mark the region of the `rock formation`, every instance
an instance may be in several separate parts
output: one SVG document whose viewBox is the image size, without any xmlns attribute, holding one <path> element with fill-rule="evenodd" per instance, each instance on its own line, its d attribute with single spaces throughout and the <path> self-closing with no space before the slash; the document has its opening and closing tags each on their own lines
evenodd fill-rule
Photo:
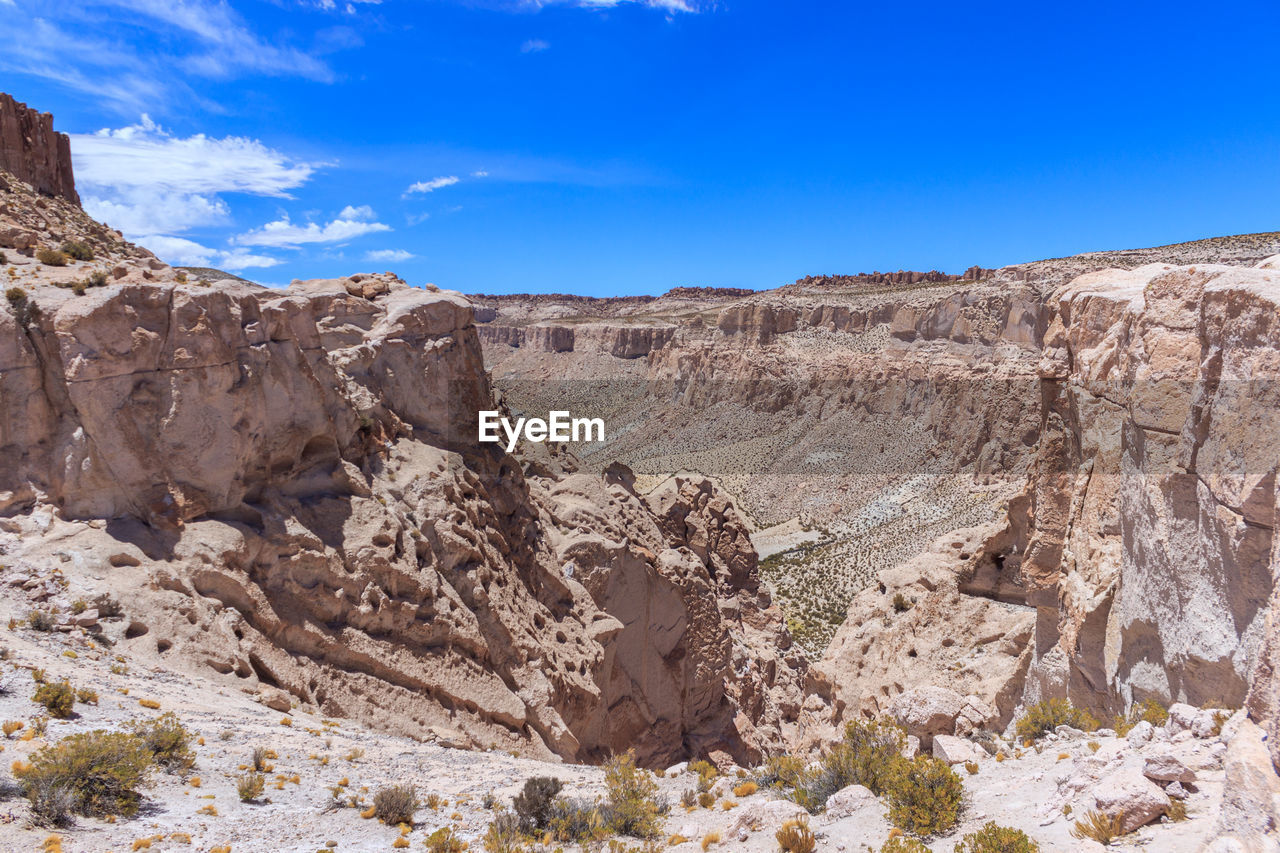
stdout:
<svg viewBox="0 0 1280 853">
<path fill-rule="evenodd" d="M 18 179 L 32 185 L 38 193 L 70 202 L 78 206 L 80 201 L 75 185 L 69 139 L 67 135 L 53 130 L 53 115 L 39 112 L 15 100 L 8 94 L 0 93 L 0 171 L 8 172 Z"/>
<path fill-rule="evenodd" d="M 663 496 L 654 507 L 634 492 L 626 471 L 581 475 L 559 450 L 525 462 L 475 441 L 476 411 L 492 405 L 468 302 L 459 295 L 415 289 L 384 276 L 356 276 L 273 291 L 249 285 L 113 284 L 80 294 L 46 285 L 34 287 L 20 312 L 13 304 L 0 311 L 0 393 L 7 405 L 0 431 L 0 493 L 21 564 L 38 569 L 68 552 L 105 594 L 130 589 L 128 654 L 206 666 L 271 701 L 283 689 L 294 702 L 459 744 L 502 745 L 540 755 L 589 760 L 631 747 L 648 764 L 720 750 L 744 762 L 780 740 L 785 716 L 797 714 L 803 659 L 778 660 L 774 648 L 788 645 L 779 615 L 757 591 L 753 553 L 731 506 L 705 485 Z M 52 510 L 57 535 L 33 536 Z"/>
</svg>

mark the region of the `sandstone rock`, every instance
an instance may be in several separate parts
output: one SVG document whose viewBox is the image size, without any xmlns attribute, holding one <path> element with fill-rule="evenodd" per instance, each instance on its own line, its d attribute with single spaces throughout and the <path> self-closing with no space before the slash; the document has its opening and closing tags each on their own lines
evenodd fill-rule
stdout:
<svg viewBox="0 0 1280 853">
<path fill-rule="evenodd" d="M 1169 782 L 1192 783 L 1196 780 L 1196 774 L 1173 755 L 1168 753 L 1158 753 L 1147 757 L 1142 773 L 1148 778 L 1158 782 Z"/>
<path fill-rule="evenodd" d="M 907 691 L 894 699 L 889 707 L 889 713 L 909 734 L 920 738 L 922 748 L 930 748 L 935 735 L 954 732 L 956 720 L 964 706 L 964 697 L 952 690 L 943 687 L 927 686 Z"/>
<path fill-rule="evenodd" d="M 270 709 L 284 713 L 290 712 L 292 708 L 292 697 L 284 691 L 265 685 L 260 685 L 257 700 Z"/>
<path fill-rule="evenodd" d="M 1101 780 L 1094 791 L 1095 804 L 1099 811 L 1110 816 L 1123 813 L 1123 832 L 1128 833 L 1156 819 L 1166 811 L 1169 805 L 1169 799 L 1161 789 L 1135 769 L 1126 768 L 1115 771 Z"/>
<path fill-rule="evenodd" d="M 963 738 L 942 734 L 933 736 L 932 747 L 932 753 L 934 757 L 942 760 L 952 765 L 971 761 L 975 762 L 986 757 L 986 753 L 970 741 Z"/>
<path fill-rule="evenodd" d="M 53 117 L 47 113 L 42 114 L 0 92 L 0 170 L 7 171 L 19 179 L 32 185 L 38 193 L 62 198 L 77 205 L 81 203 L 75 187 L 69 137 L 53 130 Z"/>
<path fill-rule="evenodd" d="M 1223 798 L 1216 832 L 1244 850 L 1273 852 L 1280 849 L 1277 836 L 1280 826 L 1280 779 L 1272 765 L 1264 740 L 1262 728 L 1245 719 L 1239 725 L 1227 746 Z"/>
<path fill-rule="evenodd" d="M 1143 720 L 1133 726 L 1126 735 L 1126 739 L 1129 745 L 1133 748 L 1139 748 L 1151 741 L 1154 734 L 1154 728 L 1150 722 Z"/>
<path fill-rule="evenodd" d="M 859 785 L 852 785 L 838 791 L 830 796 L 827 801 L 825 814 L 830 819 L 840 819 L 851 815 L 868 806 L 878 806 L 878 798 L 866 787 Z"/>
</svg>

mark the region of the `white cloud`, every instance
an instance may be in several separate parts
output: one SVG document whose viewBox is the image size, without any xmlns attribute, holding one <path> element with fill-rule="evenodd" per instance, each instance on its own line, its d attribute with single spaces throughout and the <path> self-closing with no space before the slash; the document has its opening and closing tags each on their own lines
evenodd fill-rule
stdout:
<svg viewBox="0 0 1280 853">
<path fill-rule="evenodd" d="M 406 195 L 416 193 L 429 193 L 439 189 L 457 184 L 460 179 L 455 176 L 446 176 L 444 177 L 437 177 L 427 181 L 420 181 L 413 184 L 406 190 Z"/>
<path fill-rule="evenodd" d="M 276 266 L 282 263 L 280 259 L 265 255 L 255 254 L 243 249 L 233 249 L 229 251 L 216 250 L 185 238 L 162 235 L 155 235 L 145 238 L 146 244 L 161 258 L 172 264 L 183 266 L 197 266 L 214 267 L 230 271 L 238 271 L 251 268 L 266 268 Z"/>
<path fill-rule="evenodd" d="M 479 170 L 471 173 L 472 178 L 484 178 L 489 176 L 489 172 L 483 170 Z"/>
<path fill-rule="evenodd" d="M 385 249 L 366 252 L 365 259 L 370 261 L 387 262 L 401 262 L 414 258 L 414 254 L 402 249 Z"/>
<path fill-rule="evenodd" d="M 507 5 L 522 9 L 539 9 L 550 6 L 567 6 L 591 9 L 610 9 L 625 5 L 639 5 L 651 8 L 664 10 L 670 14 L 678 12 L 696 13 L 700 4 L 687 2 L 683 0 L 517 0 Z"/>
<path fill-rule="evenodd" d="M 338 218 L 341 219 L 362 221 L 375 219 L 376 215 L 370 205 L 363 205 L 356 207 L 348 205 L 339 214 Z"/>
<path fill-rule="evenodd" d="M 336 219 L 323 225 L 311 222 L 304 225 L 293 223 L 287 215 L 233 238 L 233 242 L 241 245 L 286 248 L 295 248 L 304 244 L 341 242 L 372 233 L 391 231 L 391 227 L 379 222 L 369 221 L 362 215 L 365 210 L 372 216 L 372 211 L 367 208 L 360 209 L 347 207 Z M 354 216 L 345 215 L 351 213 L 358 214 Z"/>
<path fill-rule="evenodd" d="M 95 186 L 160 188 L 171 191 L 199 194 L 234 192 L 288 198 L 288 190 L 301 186 L 320 168 L 330 164 L 315 164 L 295 161 L 257 140 L 244 137 L 212 138 L 200 133 L 186 138 L 174 137 L 144 114 L 138 124 L 114 130 L 104 129 L 92 134 L 76 134 L 71 137 L 77 182 Z"/>
<path fill-rule="evenodd" d="M 550 45 L 547 41 L 539 39 L 531 39 L 526 41 L 522 44 L 520 49 L 521 53 L 532 53 L 541 52 L 549 49 Z"/>
<path fill-rule="evenodd" d="M 87 211 L 133 238 L 179 233 L 194 227 L 217 224 L 229 220 L 229 209 L 218 193 L 234 193 L 289 198 L 289 191 L 302 185 L 323 165 L 296 161 L 256 140 L 240 137 L 213 138 L 200 134 L 185 138 L 174 137 L 144 114 L 137 125 L 71 136 L 74 166 Z"/>
</svg>

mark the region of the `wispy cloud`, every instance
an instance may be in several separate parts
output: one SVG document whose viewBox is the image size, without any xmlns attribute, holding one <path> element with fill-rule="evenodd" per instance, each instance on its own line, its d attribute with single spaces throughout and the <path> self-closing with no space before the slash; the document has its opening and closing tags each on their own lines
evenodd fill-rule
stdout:
<svg viewBox="0 0 1280 853">
<path fill-rule="evenodd" d="M 149 238 L 147 244 L 159 257 L 174 265 L 189 266 L 214 267 L 229 271 L 237 271 L 254 268 L 269 268 L 283 263 L 280 259 L 264 255 L 256 254 L 244 249 L 233 249 L 228 251 L 213 249 L 186 238 L 160 235 Z"/>
<path fill-rule="evenodd" d="M 298 77 L 325 82 L 336 79 L 333 70 L 312 52 L 290 45 L 287 38 L 257 34 L 226 0 L 23 0 L 22 4 L 0 0 L 0 31 L 22 35 L 7 40 L 0 57 L 1 71 L 46 79 L 78 92 L 95 96 L 123 112 L 136 114 L 140 109 L 165 110 L 169 104 L 189 102 L 193 96 L 185 78 L 231 79 L 257 75 Z"/>
<path fill-rule="evenodd" d="M 385 249 L 366 252 L 365 257 L 366 260 L 379 262 L 402 262 L 414 258 L 414 254 L 402 249 Z"/>
<path fill-rule="evenodd" d="M 525 54 L 545 51 L 550 48 L 550 44 L 546 41 L 541 39 L 531 39 L 524 42 L 521 46 L 520 51 Z"/>
<path fill-rule="evenodd" d="M 233 242 L 238 245 L 283 248 L 297 248 L 303 244 L 334 243 L 342 242 L 373 233 L 391 231 L 390 226 L 374 220 L 376 214 L 367 206 L 356 207 L 346 206 L 335 219 L 322 225 L 314 222 L 303 224 L 293 223 L 287 214 L 276 220 L 234 237 Z"/>
<path fill-rule="evenodd" d="M 72 136 L 74 165 L 87 212 L 137 240 L 181 233 L 195 227 L 220 223 L 229 220 L 228 204 L 218 194 L 235 193 L 284 198 L 290 197 L 289 191 L 303 185 L 323 164 L 296 161 L 254 139 L 239 137 L 212 138 L 202 134 L 182 138 L 174 136 L 144 114 L 138 124 Z"/>
<path fill-rule="evenodd" d="M 443 177 L 438 177 L 425 181 L 419 181 L 409 186 L 405 193 L 407 195 L 418 193 L 430 193 L 436 190 L 458 184 L 460 180 L 457 176 L 445 176 Z"/>
<path fill-rule="evenodd" d="M 705 3 L 682 0 L 498 0 L 497 6 L 514 10 L 534 11 L 553 6 L 565 6 L 589 9 L 610 9 L 626 5 L 635 5 L 662 10 L 669 14 L 678 13 L 697 13 Z"/>
</svg>

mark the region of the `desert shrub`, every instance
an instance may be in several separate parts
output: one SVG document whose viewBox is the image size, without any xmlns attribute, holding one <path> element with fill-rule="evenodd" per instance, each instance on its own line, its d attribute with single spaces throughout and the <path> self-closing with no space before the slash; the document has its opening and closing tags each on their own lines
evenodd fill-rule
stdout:
<svg viewBox="0 0 1280 853">
<path fill-rule="evenodd" d="M 806 820 L 787 820 L 775 834 L 776 839 L 782 853 L 813 853 L 816 848 L 816 838 L 810 829 Z"/>
<path fill-rule="evenodd" d="M 27 788 L 27 795 L 31 803 L 31 809 L 36 822 L 45 825 L 65 825 L 71 823 L 76 806 L 75 792 L 67 785 L 43 780 Z"/>
<path fill-rule="evenodd" d="M 97 705 L 99 697 L 96 691 L 88 688 L 80 688 L 76 690 L 76 699 L 79 703 Z"/>
<path fill-rule="evenodd" d="M 964 836 L 955 848 L 955 853 L 1039 853 L 1039 845 L 1033 841 L 1022 831 L 1014 828 L 1000 826 L 993 822 L 988 822 L 978 830 Z"/>
<path fill-rule="evenodd" d="M 666 809 L 658 799 L 658 785 L 652 774 L 636 765 L 633 755 L 629 752 L 611 759 L 605 766 L 605 778 L 607 790 L 606 802 L 602 811 L 608 828 L 614 833 L 642 838 L 654 838 L 660 833 L 660 817 Z"/>
<path fill-rule="evenodd" d="M 1122 812 L 1110 817 L 1103 813 L 1090 810 L 1081 820 L 1077 821 L 1071 831 L 1071 835 L 1078 839 L 1090 839 L 1106 846 L 1114 839 L 1123 835 L 1123 820 L 1124 816 Z"/>
<path fill-rule="evenodd" d="M 880 849 L 880 853 L 931 853 L 930 849 L 918 840 L 900 835 L 889 837 Z"/>
<path fill-rule="evenodd" d="M 756 782 L 752 781 L 746 781 L 734 787 L 733 792 L 736 797 L 747 797 L 757 792 L 758 786 Z"/>
<path fill-rule="evenodd" d="M 174 712 L 167 712 L 152 720 L 132 723 L 133 730 L 147 745 L 154 755 L 156 763 L 169 773 L 185 774 L 195 763 L 195 755 L 190 746 L 191 736 Z"/>
<path fill-rule="evenodd" d="M 141 739 L 131 734 L 96 731 L 69 736 L 37 752 L 18 776 L 34 808 L 65 798 L 68 792 L 72 810 L 85 815 L 134 814 L 141 799 L 135 789 L 144 779 L 152 765 L 152 754 Z"/>
<path fill-rule="evenodd" d="M 467 846 L 453 831 L 449 826 L 438 829 L 425 839 L 425 845 L 429 853 L 462 853 Z"/>
<path fill-rule="evenodd" d="M 780 788 L 794 787 L 798 783 L 805 773 L 805 760 L 798 756 L 784 754 L 767 758 L 764 764 L 756 773 L 753 778 L 761 787 Z"/>
<path fill-rule="evenodd" d="M 243 802 L 253 802 L 263 795 L 265 787 L 265 777 L 260 773 L 250 771 L 245 773 L 237 778 L 236 786 L 239 799 Z"/>
<path fill-rule="evenodd" d="M 95 598 L 93 604 L 94 608 L 98 610 L 99 618 L 102 619 L 119 617 L 123 615 L 123 607 L 119 601 L 111 597 L 107 594 L 102 594 Z"/>
<path fill-rule="evenodd" d="M 912 605 L 911 601 L 902 593 L 898 592 L 894 597 L 892 603 L 895 612 L 902 613 L 911 609 Z"/>
<path fill-rule="evenodd" d="M 884 794 L 889 807 L 889 820 L 904 831 L 919 836 L 928 836 L 943 832 L 951 828 L 958 822 L 964 790 L 960 777 L 944 761 L 928 756 L 920 756 L 906 763 L 905 769 L 894 774 Z"/>
<path fill-rule="evenodd" d="M 548 829 L 558 842 L 587 843 L 603 840 L 609 833 L 602 813 L 594 804 L 581 800 L 570 800 L 559 798 L 552 803 Z"/>
<path fill-rule="evenodd" d="M 376 817 L 388 825 L 403 823 L 412 824 L 414 814 L 419 804 L 414 786 L 410 785 L 395 785 L 379 789 L 374 795 L 373 804 Z"/>
<path fill-rule="evenodd" d="M 18 322 L 24 329 L 28 329 L 30 325 L 39 315 L 39 310 L 35 303 L 30 301 L 25 290 L 17 286 L 8 288 L 5 292 L 6 299 L 14 313 Z"/>
<path fill-rule="evenodd" d="M 97 270 L 90 272 L 84 283 L 90 287 L 103 287 L 107 285 L 109 280 L 108 272 L 102 270 Z"/>
<path fill-rule="evenodd" d="M 255 747 L 252 754 L 251 759 L 252 769 L 256 772 L 269 772 L 273 767 L 268 763 L 273 751 L 263 747 Z"/>
<path fill-rule="evenodd" d="M 1167 709 L 1153 698 L 1147 698 L 1133 705 L 1126 714 L 1115 716 L 1113 723 L 1113 727 L 1119 736 L 1125 737 L 1131 729 L 1140 722 L 1146 721 L 1155 727 L 1163 726 L 1168 722 L 1169 716 Z"/>
<path fill-rule="evenodd" d="M 1063 725 L 1086 731 L 1095 731 L 1098 727 L 1098 721 L 1086 711 L 1076 708 L 1066 699 L 1053 698 L 1027 708 L 1024 715 L 1017 721 L 1016 732 L 1019 738 L 1035 740 Z"/>
<path fill-rule="evenodd" d="M 1170 799 L 1170 806 L 1166 809 L 1165 816 L 1172 822 L 1180 822 L 1188 819 L 1188 814 L 1186 805 L 1184 801 L 1176 799 Z"/>
<path fill-rule="evenodd" d="M 61 253 L 70 258 L 80 261 L 88 261 L 93 260 L 94 254 L 91 248 L 87 245 L 81 242 L 75 241 L 68 241 L 63 243 L 60 249 Z"/>
<path fill-rule="evenodd" d="M 34 630 L 42 632 L 49 632 L 53 630 L 56 624 L 55 617 L 50 612 L 35 610 L 28 615 L 28 624 Z"/>
<path fill-rule="evenodd" d="M 14 721 L 5 721 L 0 728 L 7 739 L 15 733 L 24 727 L 24 723 L 20 721 Z"/>
<path fill-rule="evenodd" d="M 41 263 L 48 266 L 61 267 L 66 266 L 69 259 L 67 255 L 60 251 L 46 247 L 38 249 L 36 253 L 37 260 Z"/>
<path fill-rule="evenodd" d="M 56 684 L 48 683 L 40 684 L 32 697 L 33 701 L 37 702 L 43 705 L 52 717 L 63 719 L 71 716 L 75 700 L 75 693 L 70 684 L 64 681 Z"/>
<path fill-rule="evenodd" d="M 519 819 L 517 815 L 504 812 L 497 815 L 493 822 L 488 827 L 482 839 L 483 849 L 488 853 L 520 853 L 523 848 L 523 841 L 519 826 Z"/>
<path fill-rule="evenodd" d="M 513 807 L 520 831 L 527 834 L 533 834 L 547 830 L 554 812 L 554 801 L 563 786 L 559 780 L 551 777 L 532 777 L 526 781 L 520 793 L 513 798 Z"/>
<path fill-rule="evenodd" d="M 713 846 L 721 842 L 721 833 L 713 831 L 706 834 L 700 841 L 700 847 L 704 852 L 709 850 Z"/>
<path fill-rule="evenodd" d="M 855 720 L 847 725 L 844 739 L 821 757 L 817 769 L 804 771 L 794 785 L 791 798 L 812 813 L 821 811 L 830 796 L 845 787 L 855 784 L 863 785 L 878 796 L 883 795 L 895 779 L 902 774 L 908 761 L 901 755 L 906 743 L 904 730 L 892 723 L 882 720 Z"/>
</svg>

